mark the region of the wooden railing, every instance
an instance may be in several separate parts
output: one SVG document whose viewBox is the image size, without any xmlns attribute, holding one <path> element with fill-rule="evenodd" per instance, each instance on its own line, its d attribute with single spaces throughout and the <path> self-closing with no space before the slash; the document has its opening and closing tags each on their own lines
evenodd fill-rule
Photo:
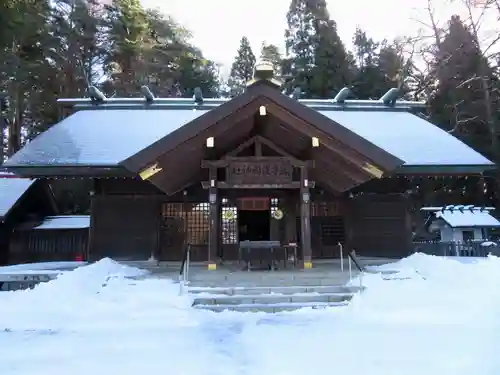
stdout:
<svg viewBox="0 0 500 375">
<path fill-rule="evenodd" d="M 442 256 L 480 257 L 485 257 L 489 254 L 500 256 L 500 246 L 497 244 L 486 246 L 484 245 L 489 243 L 485 241 L 477 242 L 465 242 L 461 243 L 451 242 L 423 241 L 415 241 L 413 244 L 413 252 L 419 252 L 431 255 Z"/>
</svg>

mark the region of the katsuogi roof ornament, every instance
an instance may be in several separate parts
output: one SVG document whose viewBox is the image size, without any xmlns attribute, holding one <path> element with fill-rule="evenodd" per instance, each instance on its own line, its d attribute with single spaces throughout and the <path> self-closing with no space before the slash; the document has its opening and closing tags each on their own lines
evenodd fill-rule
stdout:
<svg viewBox="0 0 500 375">
<path fill-rule="evenodd" d="M 274 77 L 275 73 L 273 63 L 263 57 L 261 57 L 257 62 L 254 67 L 253 79 L 248 82 L 247 87 L 259 81 L 265 80 L 271 83 L 277 87 L 282 87 L 283 82 Z"/>
</svg>

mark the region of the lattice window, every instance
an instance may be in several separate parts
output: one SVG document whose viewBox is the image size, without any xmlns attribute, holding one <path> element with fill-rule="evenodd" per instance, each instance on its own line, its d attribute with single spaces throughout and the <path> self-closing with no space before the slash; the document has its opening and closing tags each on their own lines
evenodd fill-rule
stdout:
<svg viewBox="0 0 500 375">
<path fill-rule="evenodd" d="M 207 245 L 209 236 L 209 215 L 210 205 L 207 201 L 193 206 L 191 210 L 186 213 L 187 223 L 187 235 L 188 243 L 194 245 Z"/>
<path fill-rule="evenodd" d="M 327 246 L 334 246 L 339 243 L 345 243 L 345 232 L 344 221 L 342 217 L 335 218 L 335 220 L 321 223 L 321 239 L 322 245 Z"/>
<path fill-rule="evenodd" d="M 182 211 L 182 203 L 166 203 L 162 205 L 162 216 L 165 217 L 177 217 Z"/>
<path fill-rule="evenodd" d="M 167 226 L 169 231 L 178 231 L 186 234 L 187 242 L 193 245 L 204 245 L 208 244 L 209 230 L 209 202 L 197 203 L 199 204 L 187 203 L 169 203 L 163 204 L 162 213 L 164 226 Z M 173 233 L 169 236 L 173 237 Z M 165 239 L 169 242 L 169 238 Z"/>
<path fill-rule="evenodd" d="M 222 198 L 221 217 L 221 232 L 222 244 L 238 244 L 238 236 L 237 213 L 237 207 L 230 202 L 229 202 L 227 198 Z"/>
</svg>

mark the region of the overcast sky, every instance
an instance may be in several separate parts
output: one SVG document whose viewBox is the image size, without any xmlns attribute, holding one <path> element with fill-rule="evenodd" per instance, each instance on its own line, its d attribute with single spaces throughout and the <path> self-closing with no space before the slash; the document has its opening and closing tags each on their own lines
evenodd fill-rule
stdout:
<svg viewBox="0 0 500 375">
<path fill-rule="evenodd" d="M 256 52 L 263 41 L 279 45 L 283 45 L 286 13 L 291 0 L 141 0 L 144 6 L 150 8 L 158 8 L 175 19 L 193 33 L 193 43 L 202 49 L 206 57 L 225 65 L 226 69 L 231 63 L 236 53 L 240 39 L 244 34 L 249 38 Z M 350 49 L 352 37 L 357 26 L 361 27 L 372 37 L 379 40 L 385 38 L 391 40 L 398 36 L 407 35 L 415 35 L 422 26 L 417 19 L 427 22 L 425 11 L 427 0 L 328 0 L 328 6 L 331 17 L 337 22 L 339 34 Z M 449 5 L 449 0 L 433 0 L 439 20 L 445 21 L 457 9 Z"/>
</svg>

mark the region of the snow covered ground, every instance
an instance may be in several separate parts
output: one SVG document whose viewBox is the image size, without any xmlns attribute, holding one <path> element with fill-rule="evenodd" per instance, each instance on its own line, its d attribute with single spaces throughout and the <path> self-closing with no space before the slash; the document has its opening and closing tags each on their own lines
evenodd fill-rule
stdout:
<svg viewBox="0 0 500 375">
<path fill-rule="evenodd" d="M 399 262 L 379 267 L 388 270 L 398 270 L 399 274 L 364 276 L 366 291 L 355 297 L 349 306 L 322 310 L 304 310 L 278 314 L 242 313 L 215 313 L 191 308 L 191 298 L 178 296 L 178 286 L 164 279 L 133 280 L 124 277 L 139 275 L 142 271 L 105 260 L 60 275 L 58 279 L 38 286 L 33 290 L 0 293 L 0 375 L 90 375 L 97 374 L 124 375 L 158 373 L 181 375 L 286 375 L 333 372 L 345 375 L 499 375 L 500 361 L 497 353 L 500 341 L 500 259 L 493 257 L 466 262 L 416 254 Z"/>
</svg>

